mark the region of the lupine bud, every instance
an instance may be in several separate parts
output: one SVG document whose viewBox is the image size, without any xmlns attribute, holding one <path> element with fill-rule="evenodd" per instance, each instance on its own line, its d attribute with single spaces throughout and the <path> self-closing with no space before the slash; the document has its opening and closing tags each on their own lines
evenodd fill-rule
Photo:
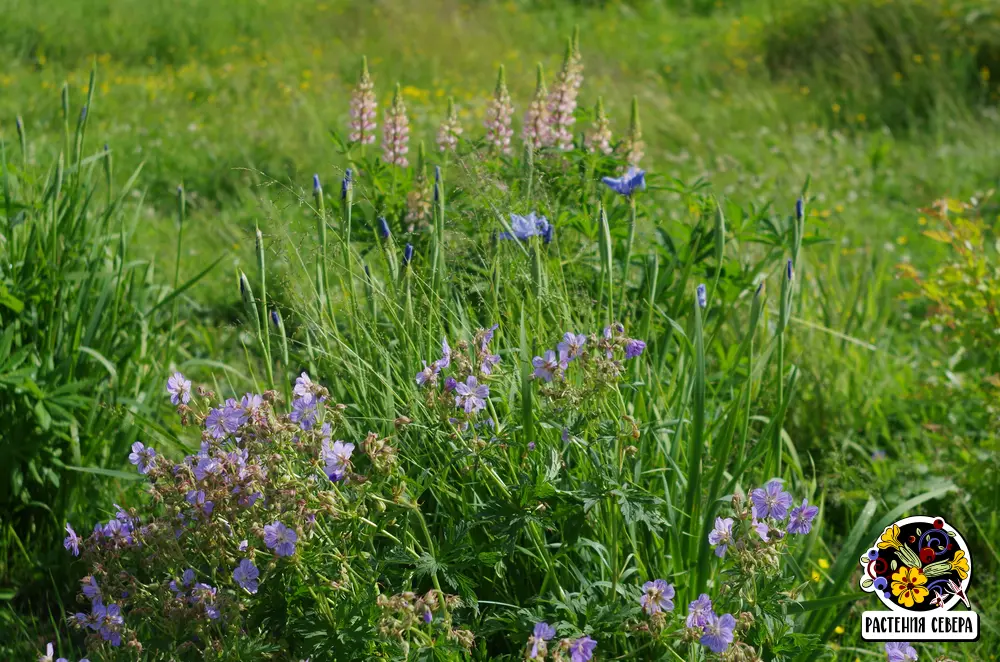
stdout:
<svg viewBox="0 0 1000 662">
<path fill-rule="evenodd" d="M 404 252 L 402 266 L 407 266 L 412 259 L 413 255 L 413 248 L 412 244 L 407 243 L 405 247 Z"/>
<path fill-rule="evenodd" d="M 804 201 L 801 197 L 797 199 L 795 206 L 795 215 L 797 220 L 802 220 L 804 217 Z"/>
<path fill-rule="evenodd" d="M 786 263 L 786 277 L 788 281 L 792 281 L 794 276 L 793 263 L 791 259 L 789 258 Z"/>
<path fill-rule="evenodd" d="M 446 118 L 439 127 L 437 138 L 437 144 L 442 152 L 456 149 L 462 130 L 454 103 L 453 98 L 449 97 L 448 102 L 448 112 Z"/>
<path fill-rule="evenodd" d="M 380 236 L 384 239 L 388 239 L 391 233 L 390 228 L 387 221 L 384 217 L 378 217 L 379 228 L 379 232 Z"/>
<path fill-rule="evenodd" d="M 320 178 L 318 174 L 314 174 L 313 179 L 314 194 L 320 193 L 322 189 L 320 181 Z"/>
<path fill-rule="evenodd" d="M 620 146 L 620 151 L 624 158 L 628 167 L 637 167 L 644 154 L 644 143 L 642 139 L 641 125 L 639 117 L 638 100 L 634 95 L 632 105 L 629 131 L 625 139 Z"/>
<path fill-rule="evenodd" d="M 270 317 L 272 322 L 275 327 L 280 328 L 281 324 L 281 321 L 279 313 L 277 309 L 273 309 L 270 313 Z"/>
<path fill-rule="evenodd" d="M 510 143 L 513 132 L 511 122 L 514 110 L 509 93 L 506 86 L 504 68 L 501 64 L 499 69 L 497 83 L 493 99 L 487 108 L 485 126 L 487 130 L 486 141 L 493 148 L 502 153 L 510 153 L 511 149 Z"/>
<path fill-rule="evenodd" d="M 409 165 L 406 155 L 408 153 L 409 125 L 400 87 L 397 83 L 392 105 L 385 111 L 385 122 L 383 130 L 383 158 L 386 163 L 404 167 Z"/>
<path fill-rule="evenodd" d="M 349 168 L 345 170 L 345 175 L 342 180 L 341 199 L 346 200 L 348 192 L 352 186 L 352 170 Z"/>
<path fill-rule="evenodd" d="M 562 67 L 556 81 L 555 87 L 548 97 L 547 104 L 549 127 L 547 138 L 547 144 L 552 145 L 563 151 L 572 150 L 573 142 L 572 126 L 575 121 L 574 113 L 576 108 L 578 91 L 582 78 L 582 66 L 578 53 L 574 53 L 573 38 L 568 39 Z"/>
<path fill-rule="evenodd" d="M 706 286 L 703 284 L 698 284 L 696 291 L 696 296 L 699 307 L 704 308 L 707 306 L 707 295 Z"/>
<path fill-rule="evenodd" d="M 611 143 L 612 137 L 609 120 L 604 109 L 602 97 L 599 97 L 595 106 L 595 119 L 592 125 L 591 131 L 585 138 L 585 146 L 588 151 L 593 152 L 600 152 L 606 155 L 610 155 L 613 150 Z"/>
<path fill-rule="evenodd" d="M 550 129 L 549 124 L 549 109 L 546 101 L 548 94 L 544 81 L 544 76 L 542 64 L 538 62 L 535 94 L 525 114 L 522 131 L 522 138 L 525 144 L 533 148 L 539 148 L 550 143 L 549 138 Z"/>
<path fill-rule="evenodd" d="M 351 118 L 350 125 L 350 140 L 365 145 L 374 143 L 375 139 L 377 104 L 374 92 L 374 85 L 369 75 L 366 58 L 363 58 L 362 69 L 357 85 L 352 95 L 350 106 L 350 114 Z"/>
</svg>

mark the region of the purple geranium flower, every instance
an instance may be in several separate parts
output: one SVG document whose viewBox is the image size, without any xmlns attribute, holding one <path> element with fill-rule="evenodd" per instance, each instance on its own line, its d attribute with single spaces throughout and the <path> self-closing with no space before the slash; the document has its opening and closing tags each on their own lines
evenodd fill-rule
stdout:
<svg viewBox="0 0 1000 662">
<path fill-rule="evenodd" d="M 702 627 L 707 623 L 709 614 L 713 613 L 712 602 L 707 594 L 701 593 L 698 598 L 689 604 L 689 612 L 686 619 L 686 623 L 687 627 Z"/>
<path fill-rule="evenodd" d="M 534 377 L 542 379 L 547 382 L 551 382 L 556 375 L 558 371 L 563 370 L 567 367 L 568 360 L 563 356 L 557 360 L 556 353 L 551 350 L 547 350 L 543 357 L 537 356 L 533 358 L 532 363 L 535 369 L 533 373 Z"/>
<path fill-rule="evenodd" d="M 751 523 L 751 528 L 753 528 L 764 542 L 768 542 L 769 527 L 767 523 L 760 521 L 754 518 Z"/>
<path fill-rule="evenodd" d="M 489 387 L 486 385 L 479 385 L 476 376 L 469 376 L 465 383 L 458 383 L 455 388 L 457 394 L 455 400 L 456 406 L 464 409 L 466 413 L 475 413 L 485 408 L 486 404 L 486 400 L 489 396 Z"/>
<path fill-rule="evenodd" d="M 561 342 L 557 344 L 557 349 L 561 355 L 566 357 L 567 362 L 571 361 L 581 354 L 588 338 L 583 334 L 575 334 L 571 332 L 566 332 Z"/>
<path fill-rule="evenodd" d="M 65 529 L 68 534 L 64 541 L 64 548 L 75 556 L 79 556 L 80 552 L 79 547 L 82 542 L 82 538 L 77 534 L 69 523 L 66 523 Z"/>
<path fill-rule="evenodd" d="M 240 587 L 246 590 L 251 594 L 255 594 L 258 589 L 258 585 L 259 569 L 248 559 L 242 559 L 238 566 L 233 570 L 233 579 Z"/>
<path fill-rule="evenodd" d="M 274 550 L 277 556 L 290 556 L 294 554 L 297 535 L 295 531 L 287 527 L 282 523 L 277 521 L 264 526 L 264 541 L 266 546 L 270 549 Z"/>
<path fill-rule="evenodd" d="M 915 662 L 918 658 L 916 650 L 907 642 L 887 642 L 884 648 L 887 658 L 887 662 Z"/>
<path fill-rule="evenodd" d="M 602 182 L 615 192 L 626 197 L 631 196 L 635 190 L 645 190 L 645 171 L 631 166 L 626 174 L 618 178 L 606 177 L 602 177 Z"/>
<path fill-rule="evenodd" d="M 143 443 L 136 441 L 131 446 L 132 451 L 129 455 L 129 462 L 136 466 L 140 474 L 146 474 L 155 462 L 156 453 L 154 449 L 145 447 Z"/>
<path fill-rule="evenodd" d="M 782 479 L 775 478 L 766 483 L 764 487 L 752 490 L 750 496 L 753 506 L 753 514 L 758 519 L 772 518 L 780 521 L 785 519 L 792 502 L 791 494 L 782 490 Z"/>
<path fill-rule="evenodd" d="M 290 415 L 291 421 L 298 424 L 302 430 L 306 431 L 311 430 L 317 421 L 318 411 L 317 412 L 318 401 L 310 395 L 308 398 L 304 397 L 294 400 L 292 404 L 292 411 Z"/>
<path fill-rule="evenodd" d="M 675 606 L 672 600 L 675 594 L 675 590 L 672 585 L 661 579 L 657 579 L 652 581 L 647 581 L 642 588 L 644 593 L 640 599 L 640 603 L 643 609 L 649 616 L 663 611 L 672 612 Z"/>
<path fill-rule="evenodd" d="M 354 444 L 348 443 L 338 440 L 331 444 L 324 440 L 321 452 L 321 458 L 325 466 L 325 472 L 332 482 L 340 481 L 344 476 L 350 463 L 350 459 L 355 448 Z"/>
<path fill-rule="evenodd" d="M 571 643 L 569 650 L 571 657 L 571 662 L 587 662 L 593 657 L 593 652 L 597 645 L 597 642 L 586 635 L 577 639 Z"/>
<path fill-rule="evenodd" d="M 640 356 L 646 348 L 646 342 L 631 338 L 625 341 L 625 359 L 631 359 Z"/>
<path fill-rule="evenodd" d="M 182 404 L 187 404 L 191 398 L 191 381 L 186 379 L 181 372 L 176 372 L 168 378 L 166 390 L 170 395 L 171 403 L 175 405 Z"/>
<path fill-rule="evenodd" d="M 196 480 L 201 481 L 205 479 L 207 475 L 215 475 L 222 472 L 222 467 L 220 463 L 216 458 L 210 457 L 201 457 L 198 461 L 194 468 L 194 473 Z"/>
<path fill-rule="evenodd" d="M 447 377 L 444 382 L 444 388 L 445 392 L 450 392 L 456 389 L 458 382 L 454 377 Z"/>
<path fill-rule="evenodd" d="M 812 522 L 818 513 L 818 507 L 808 505 L 807 499 L 803 499 L 802 504 L 792 509 L 788 527 L 788 532 L 794 534 L 809 534 Z"/>
<path fill-rule="evenodd" d="M 700 643 L 716 653 L 720 653 L 724 651 L 734 639 L 734 630 L 736 623 L 735 618 L 730 614 L 725 614 L 720 617 L 713 612 L 710 612 L 703 627 L 703 635 L 700 640 Z"/>
<path fill-rule="evenodd" d="M 449 366 L 451 357 L 451 350 L 446 338 L 442 338 L 442 358 L 432 364 L 436 373 L 437 372 Z"/>
<path fill-rule="evenodd" d="M 425 360 L 423 363 L 424 368 L 417 373 L 415 380 L 418 386 L 423 386 L 429 383 L 433 383 L 436 379 L 437 371 L 433 366 L 428 366 Z"/>
<path fill-rule="evenodd" d="M 95 577 L 91 576 L 86 576 L 81 582 L 82 593 L 93 602 L 101 600 L 101 591 Z"/>
<path fill-rule="evenodd" d="M 715 553 L 719 558 L 723 557 L 726 552 L 728 546 L 732 541 L 732 528 L 734 522 L 732 518 L 725 518 L 717 517 L 715 521 L 715 528 L 709 533 L 708 538 L 709 543 L 715 548 Z"/>
<path fill-rule="evenodd" d="M 491 375 L 493 367 L 501 362 L 501 357 L 497 354 L 491 354 L 487 352 L 483 356 L 480 368 L 480 371 L 487 376 Z"/>
<path fill-rule="evenodd" d="M 529 659 L 537 659 L 541 656 L 543 658 L 547 651 L 545 642 L 549 641 L 554 637 L 556 632 L 554 628 L 545 622 L 539 622 L 534 625 L 533 633 L 528 642 L 531 647 L 531 651 L 529 655 Z"/>
</svg>

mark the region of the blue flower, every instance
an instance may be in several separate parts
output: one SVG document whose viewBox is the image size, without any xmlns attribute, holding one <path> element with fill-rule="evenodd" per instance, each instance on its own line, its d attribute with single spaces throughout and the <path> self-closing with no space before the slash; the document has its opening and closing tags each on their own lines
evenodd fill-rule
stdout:
<svg viewBox="0 0 1000 662">
<path fill-rule="evenodd" d="M 529 638 L 528 643 L 531 647 L 531 651 L 529 655 L 529 659 L 537 659 L 544 658 L 547 652 L 547 646 L 545 642 L 549 641 L 555 636 L 556 632 L 554 628 L 545 622 L 540 622 L 535 624 L 532 636 Z"/>
<path fill-rule="evenodd" d="M 170 395 L 171 403 L 175 405 L 189 403 L 191 396 L 191 381 L 186 379 L 181 372 L 176 372 L 167 379 L 167 390 Z"/>
<path fill-rule="evenodd" d="M 414 249 L 412 244 L 407 243 L 404 249 L 404 253 L 403 257 L 402 266 L 405 267 L 411 262 L 413 255 Z"/>
<path fill-rule="evenodd" d="M 380 216 L 378 219 L 379 227 L 379 232 L 380 236 L 384 239 L 389 239 L 391 232 L 388 223 L 385 217 Z"/>
<path fill-rule="evenodd" d="M 731 518 L 725 518 L 717 517 L 715 521 L 715 526 L 708 536 L 708 541 L 715 549 L 715 554 L 721 558 L 726 552 L 728 546 L 732 541 L 732 528 L 735 521 Z"/>
<path fill-rule="evenodd" d="M 597 645 L 597 642 L 586 635 L 577 639 L 570 644 L 569 650 L 571 657 L 571 662 L 589 662 L 593 656 L 593 652 Z"/>
<path fill-rule="evenodd" d="M 647 581 L 642 588 L 644 592 L 640 599 L 640 603 L 644 611 L 649 615 L 657 614 L 663 611 L 671 612 L 674 608 L 674 604 L 672 600 L 675 594 L 675 590 L 673 586 L 662 579 L 658 579 L 651 581 Z"/>
<path fill-rule="evenodd" d="M 487 385 L 479 385 L 476 377 L 470 375 L 464 383 L 457 383 L 456 388 L 456 406 L 463 408 L 467 414 L 473 414 L 485 408 L 487 400 L 489 396 L 489 389 Z"/>
<path fill-rule="evenodd" d="M 707 594 L 701 593 L 698 598 L 689 604 L 689 611 L 686 620 L 687 627 L 702 627 L 707 623 L 709 614 L 713 612 L 711 600 Z"/>
<path fill-rule="evenodd" d="M 803 499 L 801 506 L 796 507 L 791 510 L 790 518 L 788 528 L 789 533 L 796 534 L 809 534 L 812 522 L 818 513 L 818 507 L 808 505 L 807 500 Z"/>
<path fill-rule="evenodd" d="M 66 530 L 68 534 L 64 541 L 64 548 L 75 556 L 79 556 L 80 552 L 79 547 L 82 541 L 81 537 L 77 534 L 69 523 L 66 523 Z"/>
<path fill-rule="evenodd" d="M 290 556 L 294 553 L 297 540 L 297 533 L 280 522 L 275 522 L 264 526 L 264 541 L 266 546 L 274 551 L 277 556 Z"/>
<path fill-rule="evenodd" d="M 511 239 L 515 238 L 522 241 L 526 241 L 533 236 L 539 236 L 543 238 L 544 243 L 550 243 L 553 235 L 553 227 L 544 216 L 538 216 L 534 211 L 525 216 L 514 214 L 510 215 L 512 232 L 504 232 L 500 234 L 500 239 Z"/>
<path fill-rule="evenodd" d="M 136 466 L 140 474 L 146 474 L 153 465 L 155 460 L 156 453 L 154 449 L 145 447 L 141 442 L 136 441 L 132 445 L 131 449 L 132 451 L 129 456 L 129 462 Z"/>
<path fill-rule="evenodd" d="M 615 192 L 627 197 L 632 195 L 636 189 L 645 190 L 645 171 L 631 166 L 627 173 L 618 178 L 606 177 L 602 177 L 602 182 Z"/>
<path fill-rule="evenodd" d="M 646 348 L 646 342 L 639 340 L 630 338 L 625 341 L 625 359 L 629 359 L 636 358 L 642 354 Z"/>
<path fill-rule="evenodd" d="M 707 305 L 707 297 L 706 286 L 703 284 L 699 284 L 696 289 L 696 297 L 699 308 L 705 308 Z"/>
<path fill-rule="evenodd" d="M 753 514 L 758 519 L 764 519 L 770 517 L 780 521 L 785 519 L 792 504 L 792 498 L 790 494 L 782 490 L 782 480 L 775 478 L 770 481 L 762 488 L 757 488 L 751 491 L 750 498 L 753 505 Z"/>
<path fill-rule="evenodd" d="M 239 565 L 234 570 L 232 575 L 235 582 L 242 588 L 246 590 L 251 594 L 255 594 L 258 589 L 258 585 L 259 569 L 248 559 L 242 559 Z"/>
<path fill-rule="evenodd" d="M 720 617 L 713 612 L 710 612 L 703 627 L 703 635 L 700 640 L 700 643 L 716 653 L 720 653 L 726 650 L 734 638 L 734 631 L 736 623 L 735 618 L 730 614 L 725 614 Z"/>
</svg>

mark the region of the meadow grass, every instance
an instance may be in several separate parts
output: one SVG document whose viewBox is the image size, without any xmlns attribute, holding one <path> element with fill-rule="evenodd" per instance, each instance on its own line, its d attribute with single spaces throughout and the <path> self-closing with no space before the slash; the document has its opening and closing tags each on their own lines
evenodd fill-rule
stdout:
<svg viewBox="0 0 1000 662">
<path fill-rule="evenodd" d="M 969 400 L 952 380 L 963 359 L 918 324 L 923 309 L 898 301 L 897 262 L 928 271 L 948 253 L 920 233 L 935 219 L 916 210 L 941 197 L 969 198 L 995 183 L 998 120 L 988 71 L 994 13 L 975 14 L 984 28 L 967 37 L 979 50 L 950 55 L 927 24 L 973 16 L 977 3 L 828 3 L 740 3 L 730 6 L 499 4 L 194 3 L 184 12 L 173 3 L 6 3 L 0 41 L 10 63 L 0 78 L 0 113 L 25 117 L 28 165 L 42 171 L 65 143 L 58 88 L 67 79 L 74 110 L 84 98 L 93 57 L 99 65 L 87 145 L 108 141 L 119 180 L 142 162 L 147 201 L 129 246 L 156 265 L 149 278 L 169 288 L 224 260 L 185 294 L 175 363 L 225 394 L 249 387 L 288 389 L 290 368 L 308 367 L 349 409 L 353 436 L 376 424 L 387 436 L 399 414 L 419 421 L 397 441 L 409 461 L 411 487 L 434 505 L 426 511 L 432 537 L 445 545 L 470 534 L 475 550 L 494 553 L 498 537 L 452 530 L 455 520 L 502 522 L 507 548 L 531 547 L 476 593 L 483 600 L 521 605 L 572 580 L 574 596 L 554 598 L 576 627 L 597 618 L 607 630 L 617 617 L 593 613 L 595 600 L 633 572 L 683 578 L 684 590 L 722 577 L 700 565 L 715 498 L 741 480 L 742 464 L 720 463 L 716 443 L 756 443 L 763 465 L 745 479 L 757 482 L 781 473 L 824 506 L 821 522 L 793 573 L 808 600 L 834 599 L 795 621 L 825 643 L 824 655 L 849 657 L 867 652 L 837 595 L 848 590 L 854 559 L 839 546 L 864 535 L 898 506 L 914 510 L 928 494 L 951 521 L 975 519 L 980 539 L 976 588 L 991 624 L 997 595 L 987 588 L 998 558 L 986 542 L 997 533 L 996 461 L 988 394 Z M 326 241 L 314 233 L 319 208 L 310 191 L 314 171 L 333 192 L 347 162 L 328 132 L 345 133 L 347 101 L 362 54 L 367 54 L 382 107 L 399 80 L 416 138 L 431 144 L 448 96 L 455 97 L 468 136 L 478 136 L 496 67 L 503 64 L 519 116 L 532 94 L 536 61 L 557 72 L 563 41 L 576 24 L 581 28 L 586 81 L 580 101 L 588 107 L 602 94 L 618 137 L 627 127 L 630 98 L 639 97 L 653 190 L 640 207 L 631 280 L 623 286 L 619 271 L 629 240 L 627 207 L 604 196 L 610 222 L 603 226 L 593 198 L 573 199 L 574 177 L 540 163 L 526 191 L 521 160 L 493 170 L 469 152 L 446 168 L 448 207 L 408 270 L 401 268 L 402 245 L 373 243 L 376 216 L 401 209 L 395 174 L 365 162 L 352 219 L 356 248 L 340 248 L 347 219 L 331 216 Z M 571 443 L 563 460 L 574 468 L 559 498 L 600 504 L 583 544 L 571 517 L 546 530 L 579 546 L 550 559 L 536 525 L 505 511 L 552 489 L 494 455 L 461 449 L 412 395 L 412 375 L 445 335 L 468 338 L 497 321 L 507 374 L 498 382 L 514 448 L 559 436 L 553 413 L 533 410 L 531 385 L 515 370 L 570 328 L 595 330 L 618 319 L 651 347 L 601 427 L 582 426 L 573 438 L 615 441 L 631 430 L 605 427 L 625 414 L 639 421 L 645 439 L 626 479 L 622 454 Z M 490 240 L 500 210 L 525 212 L 534 204 L 571 229 L 544 258 Z M 794 236 L 787 222 L 807 180 L 806 245 L 796 263 L 795 305 L 786 312 L 780 272 Z M 491 654 L 515 653 L 508 614 L 479 622 Z M 754 281 L 769 277 L 760 340 L 744 350 Z M 500 462 L 489 487 L 447 478 L 462 462 Z M 5 614 L 20 646 L 38 648 L 29 621 L 45 611 L 34 605 L 34 615 Z M 984 625 L 985 644 L 948 649 L 954 658 L 986 659 L 995 626 Z M 706 320 L 692 303 L 697 280 L 715 281 Z M 244 308 L 232 268 L 245 270 L 260 306 Z M 9 161 L 17 162 L 14 132 L 6 118 L 1 125 Z M 185 190 L 184 238 L 178 237 L 176 186 Z M 722 259 L 713 254 L 719 213 L 727 222 Z M 272 303 L 281 310 L 284 331 L 274 336 L 267 313 Z M 464 549 L 448 560 L 467 578 L 471 561 Z M 320 293 L 314 265 L 326 249 L 328 270 Z M 887 28 L 897 36 L 890 49 L 869 54 Z M 627 637 L 601 640 L 619 654 L 632 650 Z M 146 377 L 166 378 L 170 357 Z M 165 427 L 160 435 L 183 447 L 183 437 Z M 334 200 L 322 214 L 344 213 Z"/>
</svg>

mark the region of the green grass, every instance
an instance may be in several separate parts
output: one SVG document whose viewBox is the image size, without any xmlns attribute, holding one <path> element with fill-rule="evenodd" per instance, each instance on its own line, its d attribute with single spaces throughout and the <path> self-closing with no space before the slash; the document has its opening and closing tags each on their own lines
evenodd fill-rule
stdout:
<svg viewBox="0 0 1000 662">
<path fill-rule="evenodd" d="M 810 180 L 806 246 L 796 266 L 796 302 L 788 321 L 784 366 L 796 365 L 797 381 L 782 427 L 753 432 L 787 453 L 767 455 L 768 472 L 782 465 L 797 484 L 824 498 L 823 530 L 803 573 L 818 598 L 844 591 L 857 580 L 824 568 L 858 521 L 875 522 L 900 503 L 955 481 L 963 490 L 933 506 L 964 529 L 979 562 L 972 595 L 985 619 L 983 644 L 949 648 L 951 658 L 988 659 L 998 617 L 994 580 L 999 561 L 988 544 L 997 534 L 995 424 L 988 393 L 964 400 L 943 384 L 955 348 L 920 326 L 921 306 L 897 299 L 910 286 L 894 276 L 901 260 L 925 272 L 946 256 L 941 246 L 923 236 L 919 209 L 944 196 L 966 199 L 995 185 L 1000 166 L 1000 121 L 994 93 L 1000 70 L 996 9 L 981 3 L 819 2 L 661 3 L 293 3 L 41 2 L 0 1 L 0 51 L 9 64 L 0 76 L 0 129 L 9 163 L 21 158 L 12 117 L 22 115 L 29 139 L 28 164 L 41 178 L 64 141 L 58 89 L 68 79 L 74 117 L 83 101 L 93 59 L 98 70 L 85 154 L 108 142 L 119 184 L 142 162 L 138 186 L 146 195 L 128 251 L 150 261 L 150 281 L 165 288 L 192 277 L 220 257 L 223 262 L 179 299 L 191 316 L 179 326 L 177 363 L 236 388 L 269 381 L 253 329 L 239 297 L 234 269 L 243 269 L 260 297 L 253 228 L 258 223 L 265 238 L 268 300 L 282 308 L 294 363 L 321 377 L 366 420 L 390 421 L 401 413 L 409 391 L 372 383 L 404 384 L 446 328 L 468 331 L 501 319 L 509 352 L 537 353 L 533 342 L 554 342 L 560 323 L 596 327 L 607 295 L 588 280 L 616 271 L 587 248 L 546 262 L 546 291 L 539 293 L 537 268 L 515 251 L 485 253 L 486 228 L 498 229 L 488 206 L 527 205 L 523 193 L 483 188 L 499 174 L 469 158 L 470 177 L 447 174 L 460 215 L 448 218 L 448 286 L 431 277 L 430 244 L 418 246 L 418 275 L 405 281 L 409 298 L 401 299 L 378 252 L 366 245 L 355 264 L 330 267 L 351 284 L 363 259 L 387 288 L 336 303 L 343 316 L 331 316 L 314 292 L 317 247 L 309 187 L 315 171 L 332 193 L 346 161 L 329 132 L 345 133 L 348 97 L 363 53 L 368 56 L 382 106 L 400 81 L 417 138 L 431 146 L 449 95 L 457 101 L 467 136 L 478 137 L 497 65 L 505 65 L 519 120 L 534 88 L 535 62 L 557 72 L 564 37 L 579 24 L 585 68 L 581 105 L 588 109 L 602 95 L 619 138 L 627 126 L 629 101 L 638 96 L 654 191 L 639 218 L 633 264 L 658 255 L 657 308 L 640 304 L 650 271 L 633 283 L 629 328 L 692 330 L 691 283 L 723 272 L 683 251 L 711 236 L 712 209 L 695 182 L 724 199 L 728 236 L 717 318 L 710 319 L 703 360 L 712 410 L 691 422 L 693 436 L 726 425 L 740 387 L 730 381 L 750 308 L 742 289 L 762 264 L 773 277 L 762 326 L 769 370 L 748 387 L 762 416 L 772 416 L 782 405 L 770 344 L 779 318 L 777 279 L 787 219 L 804 182 Z M 651 342 L 653 360 L 632 414 L 656 431 L 680 419 L 702 385 L 687 394 L 696 347 L 679 335 Z M 582 248 L 601 240 L 593 209 L 564 198 L 573 185 L 563 172 L 544 170 L 533 202 L 568 213 Z M 355 236 L 401 202 L 387 181 L 359 186 Z M 628 211 L 612 206 L 608 261 L 622 260 Z M 178 268 L 175 189 L 184 183 L 187 214 Z M 858 641 L 856 622 L 845 621 L 846 633 L 828 635 L 833 644 L 873 651 Z M 623 531 L 611 522 L 598 531 L 613 556 Z M 697 441 L 679 456 L 688 478 L 698 470 Z M 467 503 L 457 499 L 434 520 L 471 516 Z M 695 503 L 694 494 L 667 488 L 672 509 Z M 663 468 L 667 459 L 644 448 L 642 464 Z M 833 629 L 833 616 L 824 611 L 807 629 Z M 287 368 L 271 338 L 279 389 Z M 345 347 L 372 352 L 359 369 Z M 704 473 L 701 487 L 716 490 L 720 474 Z M 31 628 L 8 622 L 25 644 Z M 9 570 L 4 588 L 25 591 Z M 504 293 L 490 280 L 502 264 Z M 580 300 L 597 301 L 590 313 L 575 307 Z M 828 658 L 863 654 L 826 649 Z M 683 539 L 667 542 L 673 551 L 687 550 Z M 664 551 L 637 545 L 638 556 Z M 877 514 L 863 510 L 871 495 Z M 521 311 L 522 297 L 538 307 Z"/>
</svg>

